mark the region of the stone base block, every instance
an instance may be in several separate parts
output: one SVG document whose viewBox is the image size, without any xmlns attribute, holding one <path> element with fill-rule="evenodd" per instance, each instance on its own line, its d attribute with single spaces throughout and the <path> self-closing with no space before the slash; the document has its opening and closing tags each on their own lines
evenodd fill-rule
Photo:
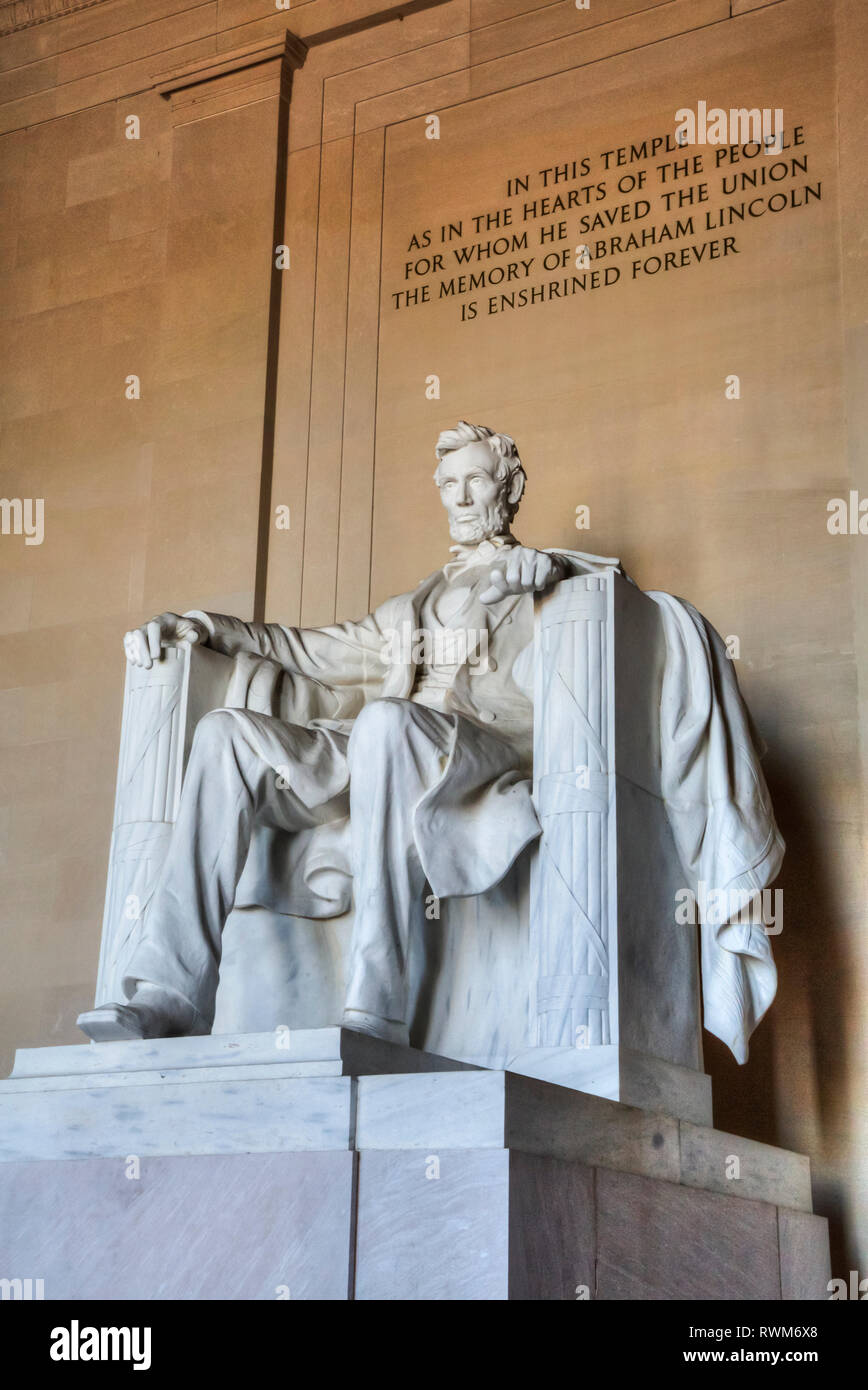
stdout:
<svg viewBox="0 0 868 1390">
<path fill-rule="evenodd" d="M 81 1159 L 102 1156 L 192 1154 L 344 1149 L 352 1147 L 352 1078 L 364 1074 L 414 1072 L 444 1068 L 473 1072 L 466 1064 L 386 1042 L 347 1029 L 331 1028 L 254 1034 L 97 1043 L 51 1048 L 19 1049 L 10 1079 L 0 1082 L 0 1162 L 27 1159 Z"/>
<path fill-rule="evenodd" d="M 791 1297 L 825 1299 L 829 1270 L 827 1225 L 821 1218 L 739 1198 L 701 1191 L 654 1179 L 516 1151 L 445 1151 L 439 1155 L 404 1150 L 360 1153 L 355 1298 L 362 1300 L 778 1300 Z"/>
<path fill-rule="evenodd" d="M 0 1279 L 42 1288 L 47 1299 L 607 1299 L 824 1299 L 829 1276 L 826 1222 L 812 1215 L 808 1159 L 704 1126 L 512 1072 L 440 1069 L 444 1060 L 403 1052 L 402 1063 L 428 1069 L 377 1075 L 390 1048 L 335 1036 L 296 1038 L 297 1053 L 280 1059 L 271 1035 L 84 1046 L 20 1053 L 12 1079 L 0 1084 Z M 305 1065 L 329 1067 L 327 1075 L 305 1072 Z"/>
<path fill-rule="evenodd" d="M 45 1299 L 386 1300 L 736 1300 L 825 1299 L 829 1272 L 827 1223 L 814 1215 L 632 1174 L 509 1149 L 339 1151 L 0 1163 L 0 1278 L 38 1281 Z"/>
<path fill-rule="evenodd" d="M 109 1159 L 0 1163 L 0 1277 L 41 1280 L 45 1300 L 274 1300 L 279 1298 L 345 1300 L 349 1295 L 355 1156 L 346 1151 Z"/>
</svg>

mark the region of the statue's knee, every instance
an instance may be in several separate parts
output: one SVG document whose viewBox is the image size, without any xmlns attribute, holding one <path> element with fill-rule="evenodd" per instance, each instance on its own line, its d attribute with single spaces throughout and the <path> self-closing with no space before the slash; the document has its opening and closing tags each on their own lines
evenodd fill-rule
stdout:
<svg viewBox="0 0 868 1390">
<path fill-rule="evenodd" d="M 387 697 L 374 700 L 365 706 L 356 718 L 349 742 L 349 757 L 358 756 L 361 748 L 373 750 L 381 749 L 404 737 L 408 723 L 412 716 L 408 701 Z"/>
<path fill-rule="evenodd" d="M 207 713 L 198 721 L 194 732 L 193 749 L 201 754 L 213 754 L 224 749 L 231 741 L 237 730 L 235 715 L 229 709 L 218 709 Z"/>
</svg>

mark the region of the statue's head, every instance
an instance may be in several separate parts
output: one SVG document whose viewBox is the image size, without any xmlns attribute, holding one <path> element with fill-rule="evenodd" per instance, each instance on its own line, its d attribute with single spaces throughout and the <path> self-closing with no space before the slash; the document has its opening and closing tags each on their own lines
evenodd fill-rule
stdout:
<svg viewBox="0 0 868 1390">
<path fill-rule="evenodd" d="M 454 428 L 443 431 L 438 439 L 435 451 L 438 462 L 434 477 L 448 515 L 450 534 L 454 540 L 470 544 L 494 536 L 508 534 L 525 487 L 526 476 L 513 439 L 488 428 L 462 421 Z"/>
</svg>

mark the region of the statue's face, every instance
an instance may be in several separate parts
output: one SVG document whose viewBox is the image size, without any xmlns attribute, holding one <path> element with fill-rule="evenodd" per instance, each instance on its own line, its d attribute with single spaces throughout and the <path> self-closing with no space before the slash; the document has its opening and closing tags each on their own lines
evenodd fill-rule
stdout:
<svg viewBox="0 0 868 1390">
<path fill-rule="evenodd" d="M 448 515 L 450 534 L 454 540 L 471 544 L 509 531 L 508 479 L 495 477 L 497 463 L 486 442 L 479 440 L 447 454 L 439 464 L 436 477 L 441 499 Z"/>
</svg>

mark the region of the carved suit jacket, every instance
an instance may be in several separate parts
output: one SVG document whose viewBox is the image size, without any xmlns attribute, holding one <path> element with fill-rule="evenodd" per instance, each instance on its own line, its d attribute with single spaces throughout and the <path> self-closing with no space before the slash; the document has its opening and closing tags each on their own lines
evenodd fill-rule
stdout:
<svg viewBox="0 0 868 1390">
<path fill-rule="evenodd" d="M 230 616 L 194 610 L 186 615 L 200 619 L 209 630 L 209 646 L 237 660 L 230 704 L 278 715 L 287 722 L 349 730 L 356 715 L 369 700 L 388 697 L 410 698 L 419 673 L 410 639 L 395 644 L 393 634 L 410 635 L 421 628 L 422 611 L 428 597 L 447 582 L 441 569 L 422 580 L 415 590 L 387 599 L 365 618 L 317 628 L 296 628 L 274 623 L 250 623 Z M 532 683 L 533 595 L 515 593 L 484 607 L 488 638 L 487 661 L 464 660 L 459 666 L 443 709 L 462 714 L 510 741 L 522 767 L 530 771 L 532 750 Z M 561 550 L 548 551 L 564 560 L 568 574 L 620 571 L 618 559 Z M 487 587 L 490 563 L 475 573 L 474 589 L 478 592 Z M 397 651 L 400 659 L 385 655 Z"/>
</svg>

